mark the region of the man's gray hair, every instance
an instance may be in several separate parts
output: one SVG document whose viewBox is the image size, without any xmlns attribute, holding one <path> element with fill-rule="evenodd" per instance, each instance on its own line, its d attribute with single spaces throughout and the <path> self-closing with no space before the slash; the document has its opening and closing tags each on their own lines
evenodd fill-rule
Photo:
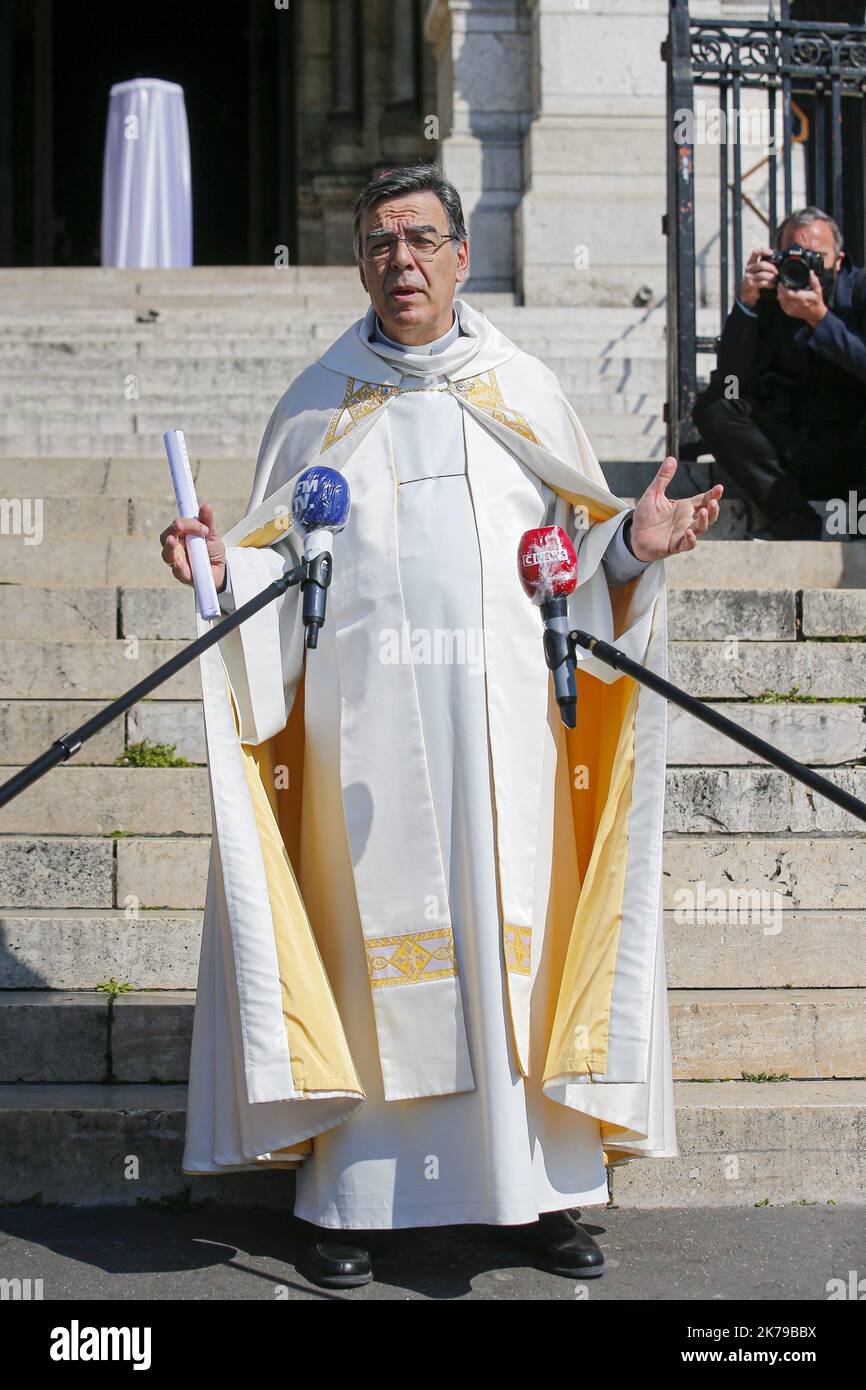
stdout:
<svg viewBox="0 0 866 1390">
<path fill-rule="evenodd" d="M 843 237 L 842 232 L 836 221 L 823 210 L 815 206 L 807 206 L 790 214 L 779 226 L 776 237 L 776 247 L 780 250 L 786 232 L 792 232 L 797 228 L 807 226 L 816 220 L 824 221 L 829 227 L 833 236 L 835 257 L 840 254 L 843 244 Z"/>
<path fill-rule="evenodd" d="M 438 197 L 447 215 L 449 232 L 452 241 L 463 241 L 467 236 L 460 196 L 453 184 L 446 179 L 440 167 L 431 163 L 419 163 L 415 165 L 396 167 L 385 171 L 362 189 L 355 201 L 353 212 L 352 237 L 355 259 L 361 259 L 360 225 L 363 213 L 386 199 L 429 190 Z"/>
</svg>

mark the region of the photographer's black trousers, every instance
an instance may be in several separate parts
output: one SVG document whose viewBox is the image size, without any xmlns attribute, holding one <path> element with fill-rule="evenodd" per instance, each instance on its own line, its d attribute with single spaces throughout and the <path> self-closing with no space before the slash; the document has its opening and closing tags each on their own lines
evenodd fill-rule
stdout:
<svg viewBox="0 0 866 1390">
<path fill-rule="evenodd" d="M 863 495 L 866 488 L 866 441 L 862 419 L 847 425 L 835 424 L 820 428 L 800 425 L 774 412 L 756 398 L 742 396 L 738 399 L 700 398 L 693 411 L 693 419 L 703 439 L 722 468 L 738 483 L 744 493 L 772 522 L 787 514 L 807 511 L 809 499 L 846 498 L 852 489 Z"/>
</svg>

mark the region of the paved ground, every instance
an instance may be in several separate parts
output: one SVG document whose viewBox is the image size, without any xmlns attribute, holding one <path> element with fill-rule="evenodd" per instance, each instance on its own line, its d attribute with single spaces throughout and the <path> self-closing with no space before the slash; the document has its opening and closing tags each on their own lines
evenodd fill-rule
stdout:
<svg viewBox="0 0 866 1390">
<path fill-rule="evenodd" d="M 795 1206 L 744 1209 L 587 1210 L 585 1224 L 606 1254 L 607 1273 L 576 1288 L 576 1281 L 536 1270 L 503 1230 L 478 1226 L 427 1228 L 412 1231 L 363 1233 L 374 1256 L 376 1281 L 357 1290 L 334 1292 L 314 1287 L 297 1271 L 307 1240 L 317 1229 L 274 1211 L 199 1208 L 182 1214 L 155 1208 L 0 1208 L 0 1278 L 42 1279 L 44 1300 L 260 1300 L 273 1298 L 363 1300 L 468 1299 L 501 1300 L 787 1300 L 828 1301 L 828 1280 L 842 1280 L 847 1287 L 861 1279 L 860 1298 L 866 1298 L 866 1206 Z"/>
</svg>

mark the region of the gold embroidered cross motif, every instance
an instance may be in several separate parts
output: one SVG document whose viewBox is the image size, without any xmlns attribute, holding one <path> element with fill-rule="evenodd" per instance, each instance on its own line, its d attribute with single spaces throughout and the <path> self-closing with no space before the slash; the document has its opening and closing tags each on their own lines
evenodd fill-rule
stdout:
<svg viewBox="0 0 866 1390">
<path fill-rule="evenodd" d="M 531 928 L 503 923 L 503 939 L 506 970 L 512 973 L 531 975 Z"/>
<path fill-rule="evenodd" d="M 432 956 L 432 952 L 422 947 L 419 942 L 410 941 L 403 944 L 392 955 L 390 963 L 405 974 L 408 979 L 417 979 Z"/>
<path fill-rule="evenodd" d="M 422 982 L 455 976 L 457 972 L 451 929 L 445 926 L 417 933 L 373 939 L 365 943 L 371 986 L 377 987 Z"/>
<path fill-rule="evenodd" d="M 540 442 L 525 417 L 514 409 L 506 405 L 496 377 L 495 370 L 490 369 L 487 373 L 450 383 L 452 390 L 515 432 L 535 443 Z"/>
<path fill-rule="evenodd" d="M 325 452 L 329 447 L 352 430 L 368 415 L 401 390 L 398 386 L 379 383 L 363 382 L 356 383 L 356 378 L 348 377 L 343 399 L 332 415 L 320 450 L 320 454 Z M 340 429 L 341 420 L 347 412 L 349 417 L 342 429 Z"/>
<path fill-rule="evenodd" d="M 427 388 L 402 388 L 397 385 L 359 381 L 353 377 L 348 377 L 343 399 L 334 411 L 327 428 L 320 451 L 320 455 L 356 427 L 361 421 L 391 398 L 408 390 L 448 390 L 458 399 L 463 398 L 515 432 L 535 443 L 540 442 L 525 417 L 505 403 L 493 368 L 486 373 L 450 383 L 445 387 Z"/>
</svg>

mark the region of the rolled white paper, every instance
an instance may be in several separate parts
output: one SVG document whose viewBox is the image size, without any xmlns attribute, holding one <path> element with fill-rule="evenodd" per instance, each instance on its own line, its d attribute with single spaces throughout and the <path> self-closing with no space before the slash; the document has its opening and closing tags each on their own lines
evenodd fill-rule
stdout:
<svg viewBox="0 0 866 1390">
<path fill-rule="evenodd" d="M 198 519 L 199 508 L 183 431 L 170 429 L 163 436 L 178 508 L 178 516 Z M 205 536 L 199 535 L 190 535 L 185 538 L 193 578 L 198 610 L 203 619 L 220 618 L 221 612 Z"/>
</svg>

